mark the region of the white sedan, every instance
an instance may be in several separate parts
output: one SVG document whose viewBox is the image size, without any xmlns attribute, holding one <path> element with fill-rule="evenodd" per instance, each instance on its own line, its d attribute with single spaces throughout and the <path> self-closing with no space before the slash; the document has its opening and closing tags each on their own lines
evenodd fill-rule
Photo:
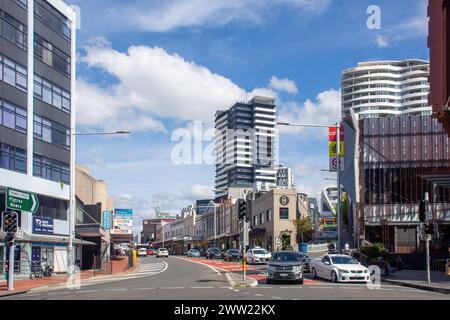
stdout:
<svg viewBox="0 0 450 320">
<path fill-rule="evenodd" d="M 333 282 L 370 282 L 370 274 L 368 269 L 360 264 L 357 260 L 352 257 L 347 255 L 330 254 L 325 256 L 321 259 L 315 260 L 311 260 L 310 264 L 311 274 L 313 278 L 322 278 L 330 280 Z"/>
<path fill-rule="evenodd" d="M 169 255 L 169 253 L 167 249 L 165 248 L 159 248 L 158 250 L 157 248 L 156 255 L 155 253 L 156 258 L 163 257 L 168 257 Z"/>
<path fill-rule="evenodd" d="M 246 262 L 249 264 L 268 263 L 271 259 L 272 257 L 271 253 L 264 249 L 259 247 L 255 247 L 255 248 L 248 250 L 246 254 Z"/>
</svg>

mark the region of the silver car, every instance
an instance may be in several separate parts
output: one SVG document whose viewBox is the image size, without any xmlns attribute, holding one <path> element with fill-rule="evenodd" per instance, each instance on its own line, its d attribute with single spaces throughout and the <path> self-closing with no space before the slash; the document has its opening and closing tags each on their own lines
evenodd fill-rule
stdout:
<svg viewBox="0 0 450 320">
<path fill-rule="evenodd" d="M 186 252 L 187 257 L 200 257 L 200 251 L 196 249 L 191 249 L 187 251 L 187 254 Z"/>
<path fill-rule="evenodd" d="M 290 251 L 279 251 L 274 253 L 272 258 L 267 266 L 267 284 L 270 284 L 276 281 L 297 282 L 295 283 L 304 284 L 303 265 L 303 260 L 304 256 L 298 252 Z"/>
</svg>

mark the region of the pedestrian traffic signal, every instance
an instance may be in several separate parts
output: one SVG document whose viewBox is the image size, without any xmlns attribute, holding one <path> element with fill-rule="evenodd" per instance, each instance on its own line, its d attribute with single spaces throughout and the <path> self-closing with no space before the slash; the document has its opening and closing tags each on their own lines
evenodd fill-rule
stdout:
<svg viewBox="0 0 450 320">
<path fill-rule="evenodd" d="M 419 207 L 419 222 L 423 222 L 422 223 L 426 221 L 426 212 L 425 214 L 426 208 L 425 202 L 424 200 L 420 200 Z"/>
<path fill-rule="evenodd" d="M 3 212 L 2 215 L 2 228 L 5 233 L 15 234 L 17 232 L 18 224 L 18 216 L 17 212 Z"/>
<path fill-rule="evenodd" d="M 246 217 L 247 219 L 247 202 L 243 199 L 239 199 L 238 201 L 237 216 L 238 220 L 244 220 Z"/>
<path fill-rule="evenodd" d="M 427 223 L 426 225 L 425 223 L 425 234 L 428 235 L 432 235 L 434 232 L 433 228 L 434 230 L 433 224 L 431 224 Z"/>
<path fill-rule="evenodd" d="M 15 239 L 14 234 L 8 233 L 5 238 L 7 248 L 8 247 L 10 247 L 14 245 L 14 241 Z"/>
</svg>

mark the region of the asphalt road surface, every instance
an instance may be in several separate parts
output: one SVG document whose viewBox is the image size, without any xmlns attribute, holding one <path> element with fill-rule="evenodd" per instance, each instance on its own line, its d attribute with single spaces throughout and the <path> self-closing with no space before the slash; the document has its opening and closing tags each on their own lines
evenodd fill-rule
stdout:
<svg viewBox="0 0 450 320">
<path fill-rule="evenodd" d="M 0 298 L 0 300 L 139 300 L 295 300 L 358 299 L 409 299 L 426 300 L 450 299 L 450 295 L 418 290 L 399 286 L 382 284 L 381 289 L 373 290 L 368 289 L 365 284 L 334 284 L 323 280 L 306 281 L 305 285 L 291 284 L 274 284 L 268 285 L 263 281 L 255 288 L 232 288 L 225 275 L 222 271 L 201 263 L 178 257 L 172 257 L 159 259 L 152 257 L 141 258 L 136 272 L 105 280 L 99 279 L 92 279 L 83 283 L 79 289 L 70 289 L 58 287 L 40 289 L 26 294 Z M 263 265 L 256 267 L 262 274 L 265 269 Z"/>
</svg>

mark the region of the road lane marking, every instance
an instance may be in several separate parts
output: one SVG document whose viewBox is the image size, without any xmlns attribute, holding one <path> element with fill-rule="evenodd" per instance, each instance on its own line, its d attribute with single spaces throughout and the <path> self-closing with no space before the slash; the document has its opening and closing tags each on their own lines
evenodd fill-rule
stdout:
<svg viewBox="0 0 450 320">
<path fill-rule="evenodd" d="M 263 296 L 263 294 L 254 294 L 254 295 L 259 297 Z"/>
<path fill-rule="evenodd" d="M 160 289 L 167 290 L 173 290 L 180 289 L 184 289 L 184 287 L 163 287 Z"/>
<path fill-rule="evenodd" d="M 129 289 L 124 288 L 119 288 L 117 289 L 105 289 L 102 291 L 125 291 Z"/>
<path fill-rule="evenodd" d="M 209 286 L 206 286 L 202 287 L 189 287 L 192 289 L 214 289 L 214 287 Z"/>
<path fill-rule="evenodd" d="M 174 257 L 174 258 L 186 261 L 193 263 L 194 263 L 209 267 L 210 268 L 219 275 L 221 275 L 221 272 L 217 269 L 219 268 L 217 268 L 205 263 L 191 260 L 189 259 L 178 257 Z"/>
<path fill-rule="evenodd" d="M 155 288 L 133 288 L 133 290 L 153 290 L 157 288 Z"/>
<path fill-rule="evenodd" d="M 99 290 L 81 290 L 83 291 L 78 291 L 78 293 L 88 293 L 99 292 Z"/>
<path fill-rule="evenodd" d="M 319 286 L 312 286 L 308 288 L 319 289 L 333 289 L 333 287 Z"/>
<path fill-rule="evenodd" d="M 284 299 L 282 297 L 274 296 L 273 296 L 270 298 L 277 299 Z"/>
</svg>

